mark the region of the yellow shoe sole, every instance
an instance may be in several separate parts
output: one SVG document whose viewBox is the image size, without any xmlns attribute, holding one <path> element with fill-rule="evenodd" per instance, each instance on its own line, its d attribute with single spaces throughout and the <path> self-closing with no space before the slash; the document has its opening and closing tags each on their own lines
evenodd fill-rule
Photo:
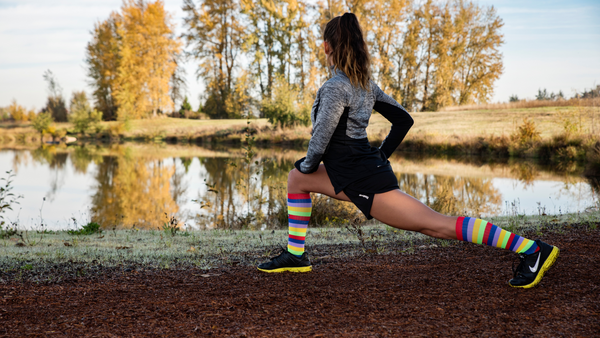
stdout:
<svg viewBox="0 0 600 338">
<path fill-rule="evenodd" d="M 286 267 L 277 269 L 269 270 L 268 270 L 257 268 L 260 272 L 261 271 L 269 273 L 290 272 L 308 272 L 312 271 L 312 266 L 306 266 L 304 267 Z"/>
<path fill-rule="evenodd" d="M 532 288 L 536 286 L 541 280 L 545 273 L 555 262 L 558 256 L 560 251 L 557 247 L 553 247 L 553 249 L 550 254 L 541 268 L 541 269 L 537 276 L 533 282 L 529 284 L 520 286 L 515 286 L 508 284 L 512 287 L 519 288 Z"/>
</svg>

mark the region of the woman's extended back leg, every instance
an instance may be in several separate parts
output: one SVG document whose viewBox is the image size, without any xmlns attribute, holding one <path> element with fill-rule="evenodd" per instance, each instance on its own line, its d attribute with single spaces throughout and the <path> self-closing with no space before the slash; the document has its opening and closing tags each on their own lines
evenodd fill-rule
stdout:
<svg viewBox="0 0 600 338">
<path fill-rule="evenodd" d="M 458 217 L 447 216 L 439 213 L 433 210 L 415 198 L 397 189 L 388 192 L 375 195 L 371 210 L 371 216 L 384 223 L 400 229 L 419 232 L 433 237 L 445 239 L 457 239 L 455 228 L 456 222 Z"/>
<path fill-rule="evenodd" d="M 456 239 L 510 250 L 520 254 L 521 262 L 517 268 L 514 278 L 509 281 L 510 286 L 522 288 L 529 288 L 537 285 L 545 273 L 553 264 L 558 256 L 559 249 L 538 240 L 534 241 L 507 231 L 487 221 L 475 218 L 446 216 L 436 212 L 414 198 L 398 190 L 394 190 L 384 193 L 375 195 L 371 211 L 371 215 L 382 222 L 397 228 L 419 232 L 434 237 L 446 239 Z"/>
</svg>

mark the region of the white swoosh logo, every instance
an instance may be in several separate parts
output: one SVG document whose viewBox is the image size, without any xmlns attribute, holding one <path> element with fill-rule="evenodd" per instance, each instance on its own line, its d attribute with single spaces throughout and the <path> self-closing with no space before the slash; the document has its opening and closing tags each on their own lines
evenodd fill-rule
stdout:
<svg viewBox="0 0 600 338">
<path fill-rule="evenodd" d="M 537 271 L 540 258 L 541 254 L 541 251 L 540 254 L 538 256 L 536 263 L 532 268 L 530 265 L 529 269 L 530 267 L 531 272 L 535 273 Z"/>
</svg>

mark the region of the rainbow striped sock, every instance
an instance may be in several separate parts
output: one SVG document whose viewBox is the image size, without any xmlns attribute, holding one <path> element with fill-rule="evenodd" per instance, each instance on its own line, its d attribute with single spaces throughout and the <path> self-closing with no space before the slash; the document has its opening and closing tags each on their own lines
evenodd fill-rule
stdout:
<svg viewBox="0 0 600 338">
<path fill-rule="evenodd" d="M 537 252 L 539 248 L 536 242 L 525 238 L 502 229 L 493 224 L 481 219 L 466 217 L 458 217 L 456 224 L 456 231 L 457 239 L 473 243 L 483 244 L 513 251 L 517 253 L 530 254 Z"/>
<path fill-rule="evenodd" d="M 305 239 L 312 208 L 312 204 L 310 194 L 288 194 L 288 212 L 289 228 L 288 251 L 300 258 L 304 252 Z"/>
</svg>

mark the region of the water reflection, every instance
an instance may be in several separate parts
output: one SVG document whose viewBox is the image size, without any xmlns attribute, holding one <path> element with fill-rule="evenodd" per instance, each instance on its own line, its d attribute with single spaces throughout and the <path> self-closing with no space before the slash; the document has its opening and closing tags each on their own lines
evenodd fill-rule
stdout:
<svg viewBox="0 0 600 338">
<path fill-rule="evenodd" d="M 97 167 L 95 177 L 97 184 L 93 189 L 91 213 L 91 220 L 109 228 L 123 228 L 131 227 L 156 229 L 165 223 L 171 215 L 176 214 L 178 210 L 177 197 L 171 193 L 171 179 L 176 175 L 175 165 L 166 165 L 163 160 L 145 158 L 132 158 L 125 156 L 118 157 L 114 156 L 106 156 L 102 162 Z"/>
<path fill-rule="evenodd" d="M 59 190 L 64 184 L 65 181 L 64 168 L 67 162 L 68 156 L 69 154 L 58 150 L 64 150 L 64 146 L 60 148 L 52 145 L 44 145 L 31 152 L 31 154 L 33 161 L 47 165 L 51 173 L 50 189 L 46 195 L 45 198 L 51 202 L 54 201 L 56 195 Z"/>
<path fill-rule="evenodd" d="M 442 213 L 452 215 L 468 214 L 471 215 L 496 214 L 500 212 L 500 207 L 502 203 L 502 197 L 499 191 L 492 183 L 492 179 L 432 175 L 412 174 L 397 174 L 399 182 L 400 189 L 405 192 L 420 200 L 433 209 Z"/>
<path fill-rule="evenodd" d="M 44 217 L 54 220 L 59 229 L 69 215 L 64 213 L 70 207 L 63 197 L 62 188 L 78 198 L 89 211 L 88 219 L 97 222 L 106 228 L 161 228 L 173 215 L 180 221 L 180 225 L 201 228 L 273 228 L 285 226 L 287 221 L 286 180 L 295 160 L 305 154 L 301 151 L 274 149 L 260 151 L 250 163 L 245 163 L 241 150 L 228 151 L 191 147 L 136 145 L 118 145 L 109 147 L 89 146 L 44 146 L 34 149 L 0 151 L 0 172 L 12 169 L 17 174 L 16 191 L 27 196 L 36 194 L 26 191 L 29 183 L 35 185 L 34 190 L 44 189 L 49 205 Z M 530 162 L 510 160 L 504 163 L 486 163 L 474 158 L 457 159 L 406 158 L 396 154 L 391 160 L 402 190 L 419 199 L 432 208 L 445 214 L 458 215 L 485 216 L 501 214 L 507 200 L 521 196 L 551 194 L 557 203 L 568 203 L 584 208 L 597 203 L 599 194 L 598 177 L 582 178 L 583 169 L 572 163 L 550 168 Z M 313 208 L 313 223 L 339 222 L 364 218 L 352 204 L 315 196 Z M 25 214 L 35 211 L 37 201 L 24 201 L 22 218 L 34 217 Z M 81 212 L 79 203 L 70 213 Z M 36 182 L 40 177 L 46 177 L 46 183 Z M 88 186 L 82 187 L 81 181 L 89 182 Z M 56 210 L 62 214 L 51 214 Z"/>
</svg>

